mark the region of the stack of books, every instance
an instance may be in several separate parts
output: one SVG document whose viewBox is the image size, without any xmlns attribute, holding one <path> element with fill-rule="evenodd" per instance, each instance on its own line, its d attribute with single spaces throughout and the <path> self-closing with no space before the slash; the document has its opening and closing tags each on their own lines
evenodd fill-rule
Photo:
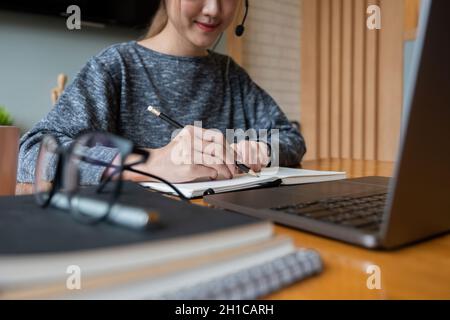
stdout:
<svg viewBox="0 0 450 320">
<path fill-rule="evenodd" d="M 195 205 L 170 199 L 159 194 L 147 191 L 137 184 L 126 182 L 120 203 L 137 206 L 159 212 L 161 221 L 157 228 L 137 231 L 106 223 L 91 225 L 79 223 L 68 212 L 53 208 L 43 209 L 37 206 L 33 196 L 0 197 L 0 299 L 252 299 L 260 297 L 307 277 L 317 274 L 323 269 L 319 254 L 313 250 L 297 249 L 289 238 L 274 236 L 272 223 L 234 213 Z"/>
</svg>

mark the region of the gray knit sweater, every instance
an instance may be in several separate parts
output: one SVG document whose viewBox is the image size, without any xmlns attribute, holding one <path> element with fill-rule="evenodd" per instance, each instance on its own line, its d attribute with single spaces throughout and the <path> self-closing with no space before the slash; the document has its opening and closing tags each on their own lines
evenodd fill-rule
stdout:
<svg viewBox="0 0 450 320">
<path fill-rule="evenodd" d="M 279 160 L 281 165 L 294 165 L 299 163 L 305 152 L 305 144 L 301 135 L 290 123 L 272 98 L 252 81 L 246 72 L 226 56 L 211 52 L 206 57 L 177 57 L 159 53 L 139 45 L 136 41 L 111 46 L 89 60 L 61 96 L 56 105 L 47 115 L 22 137 L 20 144 L 18 178 L 19 182 L 33 182 L 34 173 L 40 140 L 44 134 L 52 134 L 58 138 L 61 143 L 67 146 L 80 134 L 92 131 L 110 132 L 131 140 L 138 146 L 150 148 L 159 148 L 169 143 L 174 128 L 147 112 L 147 107 L 151 105 L 159 107 L 163 112 L 185 125 L 192 124 L 196 121 L 202 121 L 203 128 L 215 128 L 225 133 L 225 129 L 278 129 L 280 134 Z M 82 172 L 81 179 L 83 184 L 97 184 L 100 180 L 104 169 L 91 167 L 90 172 Z M 107 149 L 96 152 L 103 152 L 101 156 L 106 162 L 112 160 L 114 153 Z"/>
</svg>

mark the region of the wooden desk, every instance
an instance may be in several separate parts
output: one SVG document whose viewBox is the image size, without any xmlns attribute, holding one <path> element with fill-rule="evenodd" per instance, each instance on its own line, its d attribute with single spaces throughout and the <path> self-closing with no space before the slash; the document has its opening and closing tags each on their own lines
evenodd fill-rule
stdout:
<svg viewBox="0 0 450 320">
<path fill-rule="evenodd" d="M 325 266 L 324 272 L 320 276 L 312 278 L 270 296 L 273 299 L 450 299 L 450 234 L 396 251 L 388 252 L 371 251 L 284 227 L 278 226 L 275 232 L 291 236 L 297 246 L 317 249 L 323 258 Z M 346 171 L 349 177 L 374 176 L 392 176 L 393 168 L 393 163 L 370 161 L 328 160 L 303 163 L 306 169 Z M 381 290 L 369 290 L 366 285 L 369 275 L 366 271 L 368 265 L 378 265 L 381 269 Z"/>
<path fill-rule="evenodd" d="M 450 299 L 450 234 L 396 251 L 389 252 L 371 251 L 289 228 L 276 225 L 276 233 L 292 237 L 298 247 L 313 248 L 320 252 L 324 262 L 325 268 L 323 273 L 316 277 L 308 279 L 267 297 L 269 299 Z M 349 177 L 374 176 L 392 176 L 393 163 L 370 161 L 342 160 L 305 161 L 304 168 L 308 169 L 342 171 L 346 171 Z M 369 265 L 378 265 L 381 270 L 381 290 L 369 290 L 366 285 L 369 275 L 365 272 Z M 18 184 L 16 190 L 18 194 L 30 193 L 31 185 Z M 202 200 L 196 200 L 195 204 L 206 205 Z"/>
</svg>

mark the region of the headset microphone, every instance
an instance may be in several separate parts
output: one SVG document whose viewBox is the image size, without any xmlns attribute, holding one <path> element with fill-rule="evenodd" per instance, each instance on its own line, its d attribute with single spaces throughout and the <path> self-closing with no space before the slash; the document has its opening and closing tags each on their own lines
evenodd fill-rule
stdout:
<svg viewBox="0 0 450 320">
<path fill-rule="evenodd" d="M 245 30 L 245 22 L 247 18 L 249 7 L 249 0 L 245 0 L 245 12 L 243 20 L 241 24 L 236 27 L 235 31 L 235 35 L 238 37 L 240 37 L 244 34 Z"/>
</svg>

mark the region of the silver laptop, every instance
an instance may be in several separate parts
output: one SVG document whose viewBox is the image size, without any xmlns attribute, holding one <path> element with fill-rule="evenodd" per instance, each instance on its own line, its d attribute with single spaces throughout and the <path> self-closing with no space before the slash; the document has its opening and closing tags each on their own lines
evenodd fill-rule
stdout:
<svg viewBox="0 0 450 320">
<path fill-rule="evenodd" d="M 205 201 L 216 206 L 273 221 L 302 230 L 369 248 L 379 248 L 392 249 L 445 233 L 450 230 L 450 38 L 448 34 L 448 14 L 450 10 L 450 0 L 424 0 L 422 6 L 422 14 L 410 82 L 405 102 L 405 119 L 402 129 L 400 149 L 393 178 L 371 177 L 314 184 L 263 189 L 207 196 Z"/>
</svg>

